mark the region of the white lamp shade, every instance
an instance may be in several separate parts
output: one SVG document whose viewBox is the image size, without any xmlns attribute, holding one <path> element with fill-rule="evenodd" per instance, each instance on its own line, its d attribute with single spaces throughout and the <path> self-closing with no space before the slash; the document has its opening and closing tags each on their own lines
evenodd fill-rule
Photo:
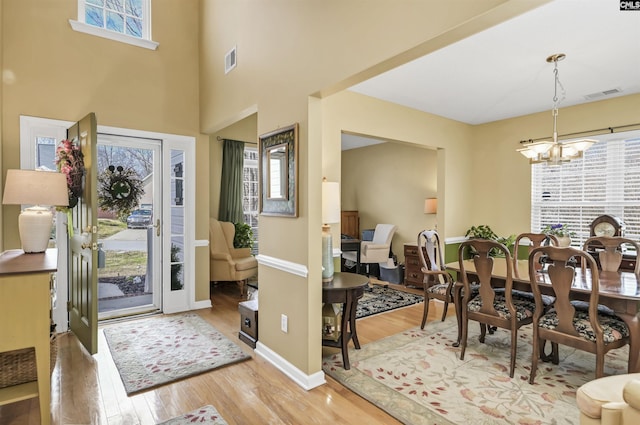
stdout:
<svg viewBox="0 0 640 425">
<path fill-rule="evenodd" d="M 437 198 L 426 198 L 424 204 L 424 213 L 427 214 L 436 214 L 437 212 Z"/>
<path fill-rule="evenodd" d="M 69 201 L 66 176 L 62 173 L 41 171 L 12 169 L 7 171 L 3 196 L 3 204 L 16 205 L 34 205 L 23 210 L 19 216 L 19 231 L 22 247 L 25 253 L 37 253 L 46 251 L 49 241 L 53 215 L 49 209 L 41 206 L 67 206 Z"/>
<path fill-rule="evenodd" d="M 7 172 L 3 197 L 3 204 L 26 205 L 67 206 L 69 201 L 66 177 L 63 173 L 53 172 L 29 170 L 10 169 Z"/>
<path fill-rule="evenodd" d="M 336 223 L 340 222 L 340 190 L 338 182 L 332 182 L 322 181 L 322 222 L 325 224 Z"/>
</svg>

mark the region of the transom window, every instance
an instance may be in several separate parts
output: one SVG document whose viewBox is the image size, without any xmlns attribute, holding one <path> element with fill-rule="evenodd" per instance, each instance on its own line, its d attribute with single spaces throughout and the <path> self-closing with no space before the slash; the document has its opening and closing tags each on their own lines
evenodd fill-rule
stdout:
<svg viewBox="0 0 640 425">
<path fill-rule="evenodd" d="M 577 235 L 571 239 L 573 246 L 580 247 L 589 236 L 589 225 L 595 218 L 603 214 L 618 216 L 626 225 L 625 236 L 635 240 L 640 240 L 640 138 L 636 134 L 628 139 L 619 134 L 615 137 L 604 138 L 584 152 L 584 157 L 558 166 L 551 166 L 544 163 L 532 165 L 531 213 L 531 230 L 538 233 L 545 225 L 560 223 L 565 224 Z"/>
<path fill-rule="evenodd" d="M 143 4 L 143 0 L 84 0 L 85 23 L 90 25 L 125 34 L 139 38 L 143 38 L 143 23 L 145 19 Z"/>
<path fill-rule="evenodd" d="M 151 40 L 151 0 L 78 0 L 78 19 L 69 21 L 74 30 L 102 37 L 155 50 L 159 44 Z"/>
</svg>

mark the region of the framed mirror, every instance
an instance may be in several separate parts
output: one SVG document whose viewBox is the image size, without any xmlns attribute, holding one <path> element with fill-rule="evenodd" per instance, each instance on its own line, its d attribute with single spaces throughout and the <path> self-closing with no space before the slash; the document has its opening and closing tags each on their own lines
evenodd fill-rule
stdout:
<svg viewBox="0 0 640 425">
<path fill-rule="evenodd" d="M 298 122 L 293 125 L 264 134 L 259 137 L 259 149 L 260 197 L 259 202 L 260 214 L 267 215 L 297 217 L 298 213 L 297 192 L 297 160 Z"/>
</svg>

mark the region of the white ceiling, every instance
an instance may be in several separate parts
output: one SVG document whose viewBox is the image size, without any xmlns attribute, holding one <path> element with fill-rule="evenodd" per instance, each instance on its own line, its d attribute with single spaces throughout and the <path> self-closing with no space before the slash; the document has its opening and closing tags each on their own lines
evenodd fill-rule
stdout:
<svg viewBox="0 0 640 425">
<path fill-rule="evenodd" d="M 620 0 L 556 0 L 520 16 L 352 87 L 352 91 L 469 124 L 479 124 L 549 110 L 553 108 L 554 86 L 553 63 L 546 63 L 546 57 L 560 52 L 566 54 L 566 59 L 557 63 L 560 86 L 558 92 L 560 114 L 558 118 L 559 128 L 563 107 L 596 101 L 640 92 L 640 11 L 619 11 Z M 343 149 L 357 147 L 378 141 L 351 135 L 343 135 Z M 607 95 L 603 93 L 613 90 L 618 92 Z"/>
</svg>

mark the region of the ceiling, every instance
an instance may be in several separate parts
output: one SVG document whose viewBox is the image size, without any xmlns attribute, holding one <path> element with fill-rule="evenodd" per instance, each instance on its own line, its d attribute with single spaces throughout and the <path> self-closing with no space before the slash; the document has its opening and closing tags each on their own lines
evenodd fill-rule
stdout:
<svg viewBox="0 0 640 425">
<path fill-rule="evenodd" d="M 640 93 L 640 11 L 619 11 L 620 0 L 556 0 L 517 17 L 349 88 L 358 93 L 469 124 L 480 124 L 549 110 L 553 108 L 554 86 L 554 65 L 545 61 L 548 56 L 558 53 L 566 53 L 566 58 L 558 63 L 559 86 L 558 90 L 559 128 L 564 107 L 638 93 Z M 343 134 L 343 150 L 383 142 L 365 137 Z"/>
</svg>

